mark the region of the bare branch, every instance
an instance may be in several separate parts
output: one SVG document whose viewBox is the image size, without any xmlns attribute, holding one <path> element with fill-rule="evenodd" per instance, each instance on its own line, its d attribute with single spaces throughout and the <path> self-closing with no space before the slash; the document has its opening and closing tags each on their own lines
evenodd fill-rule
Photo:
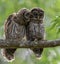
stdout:
<svg viewBox="0 0 60 64">
<path fill-rule="evenodd" d="M 49 41 L 46 40 L 37 42 L 35 41 L 30 42 L 32 41 L 18 41 L 18 42 L 15 40 L 6 40 L 0 39 L 0 48 L 34 48 L 32 47 L 36 48 L 37 47 L 42 48 L 53 47 L 60 46 L 60 40 L 47 40 Z M 16 44 L 16 42 L 17 42 L 17 43 Z"/>
</svg>

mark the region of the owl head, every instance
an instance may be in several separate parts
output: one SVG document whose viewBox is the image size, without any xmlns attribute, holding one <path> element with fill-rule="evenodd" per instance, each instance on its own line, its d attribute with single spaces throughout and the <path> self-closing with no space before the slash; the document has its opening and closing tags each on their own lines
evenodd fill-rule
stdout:
<svg viewBox="0 0 60 64">
<path fill-rule="evenodd" d="M 24 8 L 20 10 L 19 9 L 18 13 L 17 13 L 14 21 L 19 24 L 23 25 L 30 21 L 30 14 L 28 9 Z"/>
<path fill-rule="evenodd" d="M 44 17 L 44 11 L 42 9 L 38 8 L 33 8 L 31 11 L 31 20 L 42 21 Z"/>
</svg>

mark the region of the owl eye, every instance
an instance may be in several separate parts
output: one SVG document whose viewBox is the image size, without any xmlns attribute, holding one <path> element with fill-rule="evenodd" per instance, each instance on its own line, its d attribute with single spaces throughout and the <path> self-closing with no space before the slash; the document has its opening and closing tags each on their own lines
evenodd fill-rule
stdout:
<svg viewBox="0 0 60 64">
<path fill-rule="evenodd" d="M 24 13 L 25 20 L 26 18 L 27 20 L 30 16 L 30 14 L 28 13 Z"/>
<path fill-rule="evenodd" d="M 34 11 L 36 12 L 33 12 L 33 14 L 37 19 L 38 15 L 38 12 Z"/>
<path fill-rule="evenodd" d="M 43 16 L 43 12 L 41 12 L 40 11 L 39 16 Z"/>
</svg>

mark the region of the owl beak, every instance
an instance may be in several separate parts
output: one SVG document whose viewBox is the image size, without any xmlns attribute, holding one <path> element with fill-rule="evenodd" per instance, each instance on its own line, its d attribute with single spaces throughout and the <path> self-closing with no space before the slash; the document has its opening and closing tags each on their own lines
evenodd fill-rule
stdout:
<svg viewBox="0 0 60 64">
<path fill-rule="evenodd" d="M 39 21 L 39 17 L 38 15 L 38 19 Z"/>
</svg>

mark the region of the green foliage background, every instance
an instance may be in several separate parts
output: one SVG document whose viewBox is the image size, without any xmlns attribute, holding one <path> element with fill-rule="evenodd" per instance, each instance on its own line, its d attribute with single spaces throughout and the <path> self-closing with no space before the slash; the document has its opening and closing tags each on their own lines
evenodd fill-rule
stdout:
<svg viewBox="0 0 60 64">
<path fill-rule="evenodd" d="M 59 39 L 60 37 L 60 0 L 0 0 L 0 38 L 4 38 L 4 23 L 7 17 L 11 14 L 18 11 L 18 10 L 22 8 L 26 8 L 30 9 L 34 7 L 39 7 L 43 9 L 45 13 L 44 23 L 45 27 L 46 35 L 46 39 L 49 40 Z M 31 53 L 26 54 L 28 53 L 25 54 L 26 51 L 27 53 L 27 50 L 23 49 L 18 49 L 16 52 L 16 59 L 11 63 L 5 62 L 3 59 L 1 53 L 0 56 L 0 64 L 60 64 L 60 47 L 57 47 L 53 48 L 48 48 L 44 49 L 42 56 L 42 59 L 41 60 L 37 60 L 33 53 L 29 54 Z"/>
</svg>

